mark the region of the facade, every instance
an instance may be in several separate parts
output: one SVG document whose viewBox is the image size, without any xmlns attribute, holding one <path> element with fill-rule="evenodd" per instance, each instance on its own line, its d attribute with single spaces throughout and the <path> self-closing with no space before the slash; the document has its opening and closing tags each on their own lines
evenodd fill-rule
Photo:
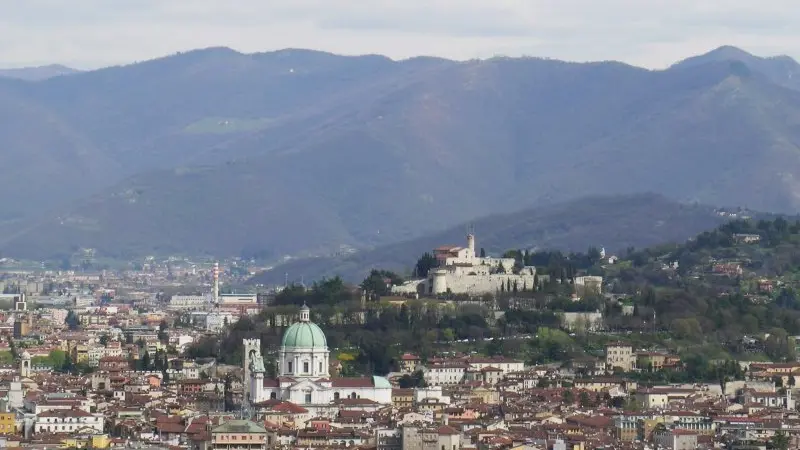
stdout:
<svg viewBox="0 0 800 450">
<path fill-rule="evenodd" d="M 612 371 L 616 368 L 618 368 L 625 372 L 628 372 L 634 369 L 636 365 L 636 356 L 631 345 L 618 343 L 619 344 L 611 344 L 606 346 L 606 364 L 608 370 Z"/>
<path fill-rule="evenodd" d="M 434 249 L 434 253 L 438 266 L 430 271 L 426 279 L 414 280 L 392 288 L 393 293 L 399 295 L 429 295 L 456 294 L 479 295 L 507 290 L 516 290 L 521 291 L 534 289 L 536 273 L 535 267 L 525 267 L 514 274 L 515 259 L 511 258 L 478 257 L 475 252 L 475 238 L 473 234 L 468 234 L 466 247 L 444 246 Z"/>
<path fill-rule="evenodd" d="M 668 430 L 670 431 L 657 432 L 653 434 L 654 442 L 658 447 L 670 450 L 693 450 L 698 448 L 697 441 L 697 433 L 681 430 Z"/>
<path fill-rule="evenodd" d="M 598 295 L 602 294 L 602 287 L 603 277 L 599 276 L 581 276 L 579 277 L 575 277 L 574 282 L 576 294 L 580 297 L 588 295 Z"/>
<path fill-rule="evenodd" d="M 169 299 L 168 308 L 172 310 L 202 310 L 207 308 L 207 306 L 211 304 L 211 297 L 207 295 L 174 295 Z"/>
<path fill-rule="evenodd" d="M 2 412 L 0 415 L 0 434 L 14 434 L 16 431 L 16 420 L 15 413 L 11 412 Z"/>
<path fill-rule="evenodd" d="M 209 448 L 212 450 L 265 450 L 268 448 L 267 435 L 267 430 L 260 424 L 247 420 L 232 420 L 216 427 L 211 430 L 211 443 Z"/>
<path fill-rule="evenodd" d="M 300 321 L 288 328 L 284 334 L 278 357 L 278 379 L 264 378 L 265 368 L 260 349 L 260 339 L 244 339 L 245 395 L 249 402 L 255 405 L 272 400 L 281 400 L 290 402 L 308 409 L 312 414 L 324 416 L 335 413 L 338 409 L 334 402 L 345 399 L 367 399 L 383 405 L 389 405 L 392 401 L 392 388 L 387 379 L 377 376 L 358 378 L 345 378 L 331 377 L 329 373 L 330 353 L 324 333 L 317 325 L 310 321 L 310 309 L 304 305 L 300 313 Z"/>
<path fill-rule="evenodd" d="M 104 426 L 104 419 L 102 415 L 94 415 L 79 409 L 71 409 L 69 410 L 51 410 L 38 414 L 34 428 L 36 433 L 71 433 L 90 432 L 102 433 Z"/>
</svg>

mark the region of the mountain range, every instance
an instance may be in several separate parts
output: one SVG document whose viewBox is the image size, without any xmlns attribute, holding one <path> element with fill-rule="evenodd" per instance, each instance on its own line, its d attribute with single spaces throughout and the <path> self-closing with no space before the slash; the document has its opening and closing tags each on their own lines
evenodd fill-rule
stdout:
<svg viewBox="0 0 800 450">
<path fill-rule="evenodd" d="M 796 145 L 800 142 L 800 66 L 788 57 L 761 58 L 727 46 L 656 72 L 616 62 L 574 63 L 533 58 L 498 58 L 460 62 L 428 57 L 396 61 L 377 55 L 349 57 L 296 49 L 246 55 L 223 47 L 197 50 L 135 64 L 31 81 L 0 77 L 0 135 L 4 136 L 0 173 L 8 182 L 0 195 L 0 251 L 25 258 L 56 258 L 88 246 L 107 256 L 136 257 L 148 254 L 257 255 L 266 258 L 326 254 L 345 249 L 368 249 L 423 236 L 481 217 L 548 205 L 592 195 L 625 195 L 651 191 L 677 201 L 719 205 L 740 205 L 763 211 L 796 212 L 800 203 L 800 154 Z"/>
</svg>

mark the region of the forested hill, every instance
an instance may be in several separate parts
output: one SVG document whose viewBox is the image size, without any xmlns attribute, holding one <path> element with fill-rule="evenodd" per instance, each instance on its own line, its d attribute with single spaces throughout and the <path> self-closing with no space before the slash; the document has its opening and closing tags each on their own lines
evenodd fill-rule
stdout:
<svg viewBox="0 0 800 450">
<path fill-rule="evenodd" d="M 800 233 L 800 222 L 779 217 L 773 220 L 736 220 L 704 233 L 681 245 L 666 245 L 632 253 L 616 264 L 602 266 L 610 292 L 629 294 L 637 308 L 635 316 L 621 320 L 636 323 L 647 323 L 655 312 L 658 326 L 671 332 L 675 340 L 721 346 L 728 352 L 741 355 L 750 351 L 742 337 L 749 335 L 759 339 L 768 336 L 759 350 L 772 359 L 794 358 L 794 345 L 786 336 L 800 335 Z"/>
<path fill-rule="evenodd" d="M 296 315 L 300 304 L 310 304 L 314 321 L 324 329 L 330 345 L 350 373 L 385 373 L 396 370 L 399 356 L 405 351 L 417 352 L 425 358 L 438 351 L 469 350 L 491 355 L 499 354 L 521 358 L 531 363 L 569 363 L 603 356 L 604 344 L 621 340 L 631 343 L 636 349 L 654 349 L 680 356 L 682 364 L 674 369 L 629 375 L 655 382 L 721 381 L 729 376 L 741 379 L 742 373 L 735 361 L 769 360 L 783 361 L 796 359 L 794 336 L 800 335 L 800 293 L 800 221 L 774 218 L 736 220 L 702 233 L 682 244 L 667 244 L 623 253 L 615 263 L 600 257 L 596 247 L 584 252 L 530 251 L 509 250 L 506 254 L 537 266 L 540 282 L 536 290 L 499 292 L 477 302 L 460 302 L 462 297 L 387 302 L 378 295 L 361 302 L 361 288 L 347 285 L 339 278 L 328 278 L 305 288 L 295 284 L 277 295 L 272 305 L 255 318 L 245 318 L 218 337 L 203 338 L 189 350 L 192 356 L 211 356 L 235 363 L 239 360 L 242 337 L 260 336 L 266 353 L 278 347 L 283 329 L 277 318 Z M 565 329 L 562 317 L 565 312 L 601 312 L 603 330 Z M 575 299 L 574 277 L 588 274 L 604 276 L 603 295 L 586 293 Z M 400 283 L 402 279 L 388 271 L 366 279 L 361 287 L 373 288 L 372 278 Z"/>
</svg>

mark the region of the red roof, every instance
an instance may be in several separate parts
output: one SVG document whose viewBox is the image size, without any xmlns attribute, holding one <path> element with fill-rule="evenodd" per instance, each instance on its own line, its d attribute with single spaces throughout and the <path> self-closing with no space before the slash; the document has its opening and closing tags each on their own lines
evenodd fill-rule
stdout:
<svg viewBox="0 0 800 450">
<path fill-rule="evenodd" d="M 331 381 L 333 387 L 342 388 L 362 388 L 373 387 L 373 379 L 370 377 L 361 377 L 359 378 L 332 378 Z"/>
</svg>

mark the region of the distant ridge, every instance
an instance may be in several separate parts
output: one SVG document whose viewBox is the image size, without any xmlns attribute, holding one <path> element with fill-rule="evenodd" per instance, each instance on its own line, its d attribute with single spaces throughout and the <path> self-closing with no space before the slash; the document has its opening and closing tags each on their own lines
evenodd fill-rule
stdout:
<svg viewBox="0 0 800 450">
<path fill-rule="evenodd" d="M 728 61 L 741 63 L 765 76 L 771 81 L 779 85 L 793 89 L 800 90 L 800 64 L 787 55 L 779 55 L 768 57 L 761 57 L 753 55 L 739 48 L 732 46 L 722 46 L 707 53 L 688 58 L 673 65 L 673 68 L 687 67 Z"/>
<path fill-rule="evenodd" d="M 347 281 L 360 282 L 373 267 L 403 272 L 411 269 L 419 256 L 441 245 L 458 245 L 465 242 L 466 230 L 474 228 L 478 246 L 495 256 L 511 249 L 528 249 L 574 251 L 584 251 L 591 246 L 604 247 L 610 252 L 621 251 L 631 246 L 638 248 L 672 242 L 682 242 L 698 233 L 715 227 L 727 220 L 714 212 L 714 207 L 681 204 L 652 193 L 628 196 L 592 197 L 506 214 L 485 217 L 426 236 L 338 258 L 320 258 L 296 260 L 255 276 L 250 283 L 277 284 L 284 282 L 285 273 L 292 278 L 304 277 L 307 281 L 342 275 Z"/>
<path fill-rule="evenodd" d="M 42 66 L 6 69 L 0 69 L 0 77 L 19 79 L 29 81 L 42 81 L 53 77 L 78 73 L 81 71 L 69 67 L 57 64 L 56 64 Z"/>
</svg>

